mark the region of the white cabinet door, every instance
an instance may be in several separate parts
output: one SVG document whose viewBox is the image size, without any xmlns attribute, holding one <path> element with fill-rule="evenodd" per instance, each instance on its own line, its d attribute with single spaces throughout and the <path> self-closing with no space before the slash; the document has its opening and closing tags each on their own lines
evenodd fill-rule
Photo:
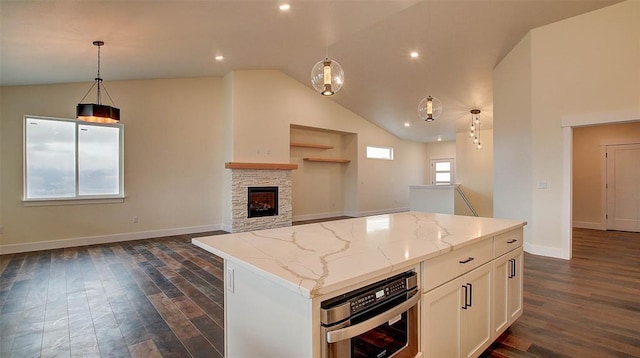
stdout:
<svg viewBox="0 0 640 358">
<path fill-rule="evenodd" d="M 509 323 L 510 325 L 518 318 L 519 318 L 523 311 L 523 264 L 523 248 L 518 249 L 513 251 L 512 256 L 514 272 L 510 275 L 508 283 L 508 291 Z"/>
<path fill-rule="evenodd" d="M 491 343 L 493 338 L 491 324 L 491 302 L 492 280 L 492 268 L 491 264 L 486 264 L 468 273 L 464 276 L 468 294 L 468 307 L 463 309 L 462 316 L 461 352 L 463 357 L 478 357 Z"/>
<path fill-rule="evenodd" d="M 425 358 L 456 357 L 476 357 L 484 351 L 492 342 L 491 319 L 491 285 L 492 265 L 488 263 L 466 274 L 424 294 L 422 300 L 422 350 Z"/>
<path fill-rule="evenodd" d="M 523 251 L 521 247 L 500 257 L 494 261 L 493 307 L 493 338 L 495 339 L 507 329 L 522 313 L 523 289 L 523 282 L 522 278 L 523 268 Z"/>
<path fill-rule="evenodd" d="M 464 282 L 464 278 L 460 277 L 428 292 L 422 296 L 422 350 L 425 358 L 456 357 L 460 357 L 461 308 L 464 301 L 461 288 Z"/>
</svg>

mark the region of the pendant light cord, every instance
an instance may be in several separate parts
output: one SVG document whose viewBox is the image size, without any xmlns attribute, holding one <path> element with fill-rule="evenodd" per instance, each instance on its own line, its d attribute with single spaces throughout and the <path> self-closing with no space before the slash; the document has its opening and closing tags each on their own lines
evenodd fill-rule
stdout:
<svg viewBox="0 0 640 358">
<path fill-rule="evenodd" d="M 102 79 L 100 75 L 101 60 L 100 51 L 101 46 L 105 43 L 96 41 L 94 44 L 97 48 L 97 75 L 94 79 L 94 83 L 92 85 L 80 101 L 82 103 L 87 96 L 95 86 L 97 83 L 97 104 L 102 105 L 101 96 L 101 87 Z M 116 105 L 103 84 L 102 87 L 107 95 L 112 104 L 115 106 Z"/>
</svg>

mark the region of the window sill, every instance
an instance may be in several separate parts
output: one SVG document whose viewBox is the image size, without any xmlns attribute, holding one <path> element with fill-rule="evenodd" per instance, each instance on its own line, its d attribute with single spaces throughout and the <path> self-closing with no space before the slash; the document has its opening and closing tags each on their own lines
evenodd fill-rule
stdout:
<svg viewBox="0 0 640 358">
<path fill-rule="evenodd" d="M 75 205 L 100 204 L 104 204 L 123 203 L 125 198 L 123 197 L 117 197 L 115 198 L 91 198 L 83 199 L 85 198 L 73 199 L 31 199 L 23 200 L 23 206 L 52 206 Z"/>
</svg>

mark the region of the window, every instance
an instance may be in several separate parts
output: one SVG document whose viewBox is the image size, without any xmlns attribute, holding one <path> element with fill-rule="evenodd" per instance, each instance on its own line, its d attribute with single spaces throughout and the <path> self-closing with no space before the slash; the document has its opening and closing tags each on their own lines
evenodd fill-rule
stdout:
<svg viewBox="0 0 640 358">
<path fill-rule="evenodd" d="M 433 159 L 431 162 L 432 184 L 439 185 L 450 185 L 454 183 L 453 167 L 453 159 Z"/>
<path fill-rule="evenodd" d="M 366 146 L 366 157 L 372 159 L 376 159 L 393 160 L 393 148 L 389 147 L 370 146 Z"/>
<path fill-rule="evenodd" d="M 67 119 L 58 119 L 30 116 L 24 116 L 24 201 L 44 200 L 123 198 L 123 126 L 119 124 L 97 124 Z"/>
</svg>

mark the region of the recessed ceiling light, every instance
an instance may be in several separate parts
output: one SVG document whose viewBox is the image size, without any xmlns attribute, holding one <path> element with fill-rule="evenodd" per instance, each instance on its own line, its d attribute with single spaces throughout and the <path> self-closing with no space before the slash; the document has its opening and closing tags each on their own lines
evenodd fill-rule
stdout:
<svg viewBox="0 0 640 358">
<path fill-rule="evenodd" d="M 415 51 L 412 51 L 410 54 L 411 58 L 417 58 L 419 57 L 419 53 Z"/>
<path fill-rule="evenodd" d="M 221 61 L 225 58 L 221 55 L 217 55 L 216 57 L 215 55 L 215 60 L 217 61 Z"/>
<path fill-rule="evenodd" d="M 286 4 L 281 4 L 279 7 L 280 10 L 283 11 L 287 11 L 291 8 L 290 4 L 284 3 Z"/>
<path fill-rule="evenodd" d="M 405 122 L 404 125 L 406 127 L 410 127 L 410 123 L 409 122 Z"/>
<path fill-rule="evenodd" d="M 438 142 L 441 142 L 442 140 L 443 139 L 439 136 L 437 139 Z"/>
</svg>

